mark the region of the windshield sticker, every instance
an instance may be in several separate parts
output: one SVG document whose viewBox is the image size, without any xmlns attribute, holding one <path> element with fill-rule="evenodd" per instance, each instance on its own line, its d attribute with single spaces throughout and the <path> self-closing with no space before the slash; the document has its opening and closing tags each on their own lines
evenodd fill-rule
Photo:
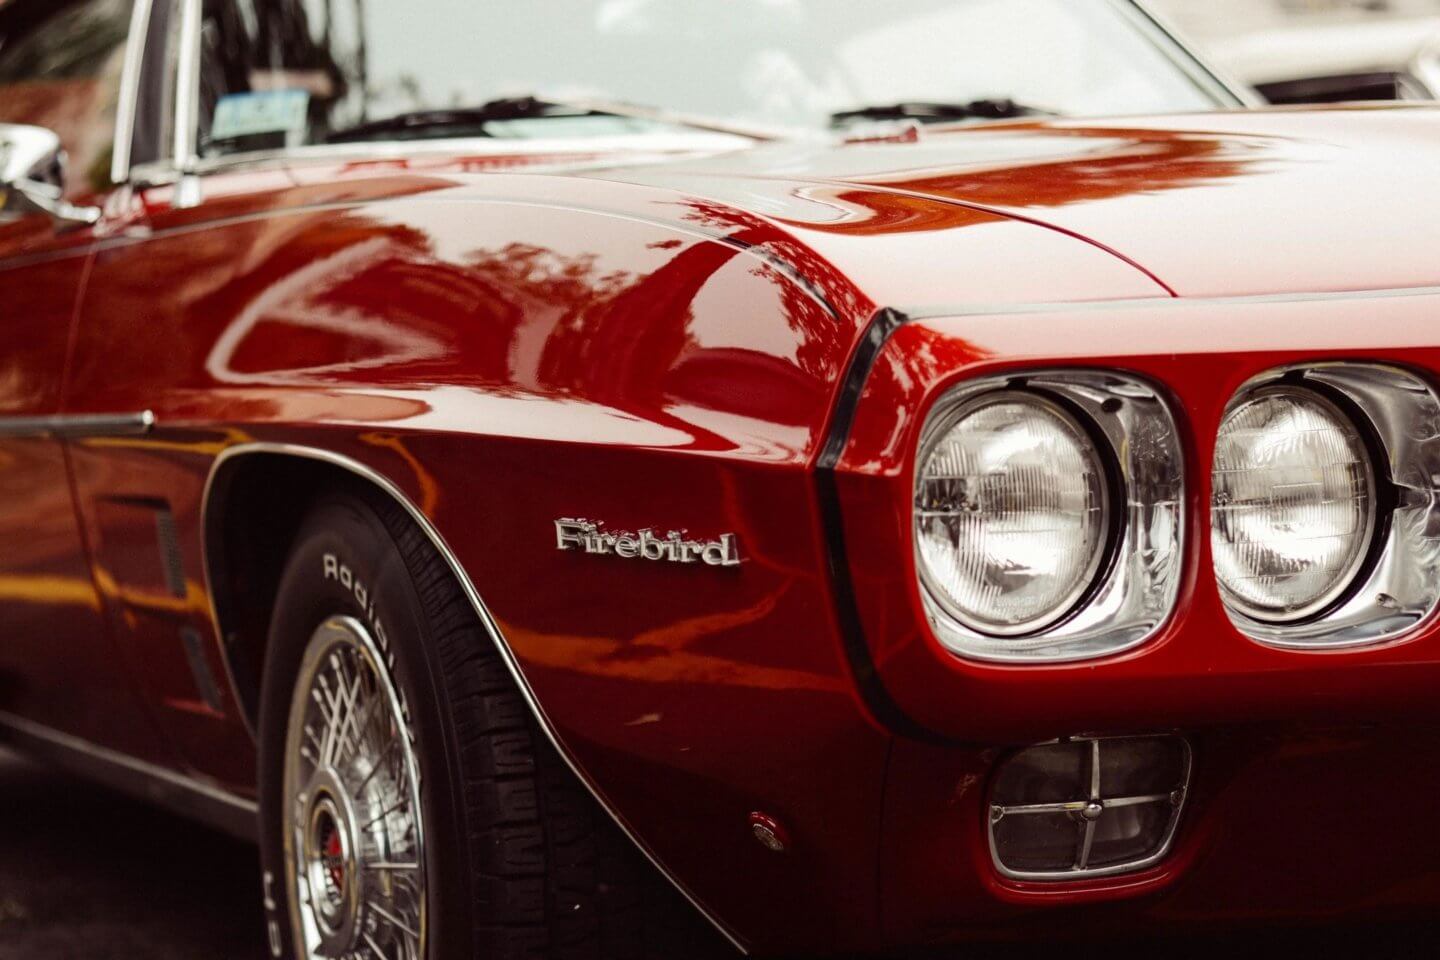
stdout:
<svg viewBox="0 0 1440 960">
<path fill-rule="evenodd" d="M 221 97 L 215 110 L 211 133 L 211 140 L 225 140 L 269 134 L 284 134 L 288 143 L 292 136 L 298 142 L 303 139 L 307 126 L 310 92 L 298 89 L 279 90 L 231 94 Z"/>
</svg>

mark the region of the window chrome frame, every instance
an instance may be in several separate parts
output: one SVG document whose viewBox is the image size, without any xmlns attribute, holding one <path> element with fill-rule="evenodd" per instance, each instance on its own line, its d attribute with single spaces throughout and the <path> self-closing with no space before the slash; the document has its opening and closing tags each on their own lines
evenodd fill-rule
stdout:
<svg viewBox="0 0 1440 960">
<path fill-rule="evenodd" d="M 915 577 L 927 620 L 937 641 L 956 656 L 972 661 L 1014 664 L 1049 664 L 1097 659 L 1133 649 L 1156 636 L 1174 616 L 1186 568 L 1187 512 L 1184 450 L 1172 401 L 1164 391 L 1146 380 L 1125 372 L 1081 368 L 1014 373 L 967 381 L 941 395 L 928 411 L 912 468 L 910 533 Z M 926 581 L 914 511 L 922 463 L 919 456 L 933 438 L 936 427 L 950 421 L 955 411 L 983 394 L 1005 390 L 1060 399 L 1073 410 L 1118 474 L 1109 493 L 1114 529 L 1106 559 L 1080 599 L 1063 618 L 1027 635 L 1006 637 L 973 630 L 951 615 Z"/>
<path fill-rule="evenodd" d="M 1087 799 L 1058 803 L 1005 806 L 986 800 L 986 834 L 993 867 L 1002 876 L 1010 880 L 1058 882 L 1107 877 L 1140 872 L 1155 866 L 1168 856 L 1173 846 L 1190 792 L 1193 772 L 1193 748 L 1187 738 L 1175 733 L 1141 735 L 1073 736 L 1029 745 L 1035 747 L 1064 743 L 1091 743 L 1091 763 L 1089 793 Z M 1168 801 L 1172 804 L 1172 810 L 1166 831 L 1155 851 L 1144 858 L 1092 868 L 1088 864 L 1098 817 L 1087 822 L 1084 837 L 1078 841 L 1076 863 L 1072 868 L 1060 871 L 1029 871 L 1012 869 L 1002 862 L 995 838 L 994 826 L 1007 816 L 1065 813 L 1080 813 L 1092 804 L 1099 803 L 1103 809 Z M 1100 781 L 1100 754 L 1103 743 L 1157 739 L 1176 739 L 1182 747 L 1184 763 L 1180 787 L 1168 794 L 1112 797 L 1103 797 Z M 1005 756 L 1007 761 L 1021 750 Z"/>
<path fill-rule="evenodd" d="M 1116 0 L 1117 4 L 1138 27 L 1148 34 L 1161 50 L 1203 90 L 1221 101 L 1229 101 L 1230 107 L 1251 108 L 1265 107 L 1267 103 L 1258 93 L 1203 55 L 1185 39 L 1183 33 L 1171 19 L 1156 10 L 1151 0 Z"/>
<path fill-rule="evenodd" d="M 1400 638 L 1431 619 L 1440 605 L 1440 394 L 1421 376 L 1393 365 L 1359 362 L 1316 362 L 1272 369 L 1242 385 L 1226 406 L 1226 415 L 1258 391 L 1274 386 L 1315 387 L 1341 395 L 1366 418 L 1388 464 L 1389 482 L 1395 493 L 1388 517 L 1378 517 L 1371 531 L 1382 541 L 1370 545 L 1374 561 L 1342 595 L 1338 605 L 1312 619 L 1296 623 L 1267 623 L 1254 619 L 1221 598 L 1230 621 L 1243 635 L 1262 645 L 1296 651 L 1322 651 L 1373 646 Z"/>
<path fill-rule="evenodd" d="M 133 144 L 140 92 L 139 88 L 153 5 L 153 0 L 135 0 L 131 14 L 129 33 L 127 37 L 115 123 L 114 144 L 111 168 L 111 182 L 118 185 L 129 182 L 132 171 Z"/>
<path fill-rule="evenodd" d="M 175 118 L 173 134 L 172 162 L 176 170 L 182 175 L 192 172 L 198 159 L 198 117 L 200 94 L 200 80 L 202 0 L 180 0 L 180 37 L 176 69 Z"/>
<path fill-rule="evenodd" d="M 115 148 L 111 169 L 111 181 L 117 187 L 157 186 L 174 183 L 181 176 L 172 145 L 177 135 L 172 131 L 170 144 L 165 145 L 168 155 L 158 160 L 138 164 L 134 162 L 134 141 L 140 113 L 140 100 L 145 92 L 141 87 L 145 74 L 146 59 L 150 52 L 151 34 L 157 3 L 171 4 L 171 16 L 183 17 L 182 5 L 194 5 L 197 12 L 200 8 L 200 0 L 135 0 L 125 55 L 118 106 L 116 114 Z M 173 124 L 182 87 L 176 74 L 176 65 L 173 60 L 164 66 L 172 75 L 176 103 L 172 105 L 169 117 Z M 185 26 L 182 22 L 173 28 L 183 44 L 184 37 L 180 32 Z"/>
</svg>

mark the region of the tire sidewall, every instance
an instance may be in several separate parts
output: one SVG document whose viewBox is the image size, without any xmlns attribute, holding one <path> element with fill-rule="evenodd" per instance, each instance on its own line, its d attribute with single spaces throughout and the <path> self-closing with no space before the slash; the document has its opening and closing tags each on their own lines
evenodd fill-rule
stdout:
<svg viewBox="0 0 1440 960">
<path fill-rule="evenodd" d="M 290 909 L 290 883 L 285 853 L 284 780 L 286 735 L 300 662 L 316 629 L 333 616 L 353 617 L 365 626 L 375 641 L 405 713 L 419 770 L 425 860 L 427 957 L 468 956 L 464 925 L 455 922 L 468 885 L 457 837 L 465 836 L 453 813 L 462 807 L 449 794 L 459 779 L 453 775 L 437 667 L 432 661 L 431 625 L 401 551 L 376 510 L 361 495 L 325 497 L 313 506 L 297 534 L 278 587 L 263 667 L 258 732 L 262 884 L 269 948 L 273 958 L 302 958 L 296 947 Z"/>
</svg>

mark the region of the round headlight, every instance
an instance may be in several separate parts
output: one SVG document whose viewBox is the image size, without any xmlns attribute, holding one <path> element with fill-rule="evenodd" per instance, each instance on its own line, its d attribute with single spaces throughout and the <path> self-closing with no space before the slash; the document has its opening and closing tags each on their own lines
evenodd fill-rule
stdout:
<svg viewBox="0 0 1440 960">
<path fill-rule="evenodd" d="M 1262 623 L 1295 622 L 1319 613 L 1342 597 L 1364 564 L 1375 527 L 1375 476 L 1370 456 L 1356 423 L 1319 392 L 1281 387 L 1261 391 L 1235 406 L 1225 417 L 1217 437 L 1212 480 L 1212 547 L 1216 575 L 1224 598 L 1232 608 Z"/>
<path fill-rule="evenodd" d="M 1092 585 L 1106 551 L 1109 528 L 1109 490 L 1100 454 L 1082 426 L 1061 406 L 1037 395 L 1008 391 L 982 395 L 934 421 L 920 453 L 914 517 L 920 575 L 928 594 L 946 612 L 971 630 L 994 636 L 1018 636 L 1044 630 L 1069 613 Z"/>
</svg>

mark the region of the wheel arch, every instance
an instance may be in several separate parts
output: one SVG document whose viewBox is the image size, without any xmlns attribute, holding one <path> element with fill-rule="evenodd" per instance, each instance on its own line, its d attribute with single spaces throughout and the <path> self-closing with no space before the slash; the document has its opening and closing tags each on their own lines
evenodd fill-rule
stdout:
<svg viewBox="0 0 1440 960">
<path fill-rule="evenodd" d="M 213 462 L 202 497 L 201 530 L 205 581 L 227 679 L 248 730 L 254 735 L 270 606 L 278 586 L 279 575 L 300 520 L 317 494 L 340 487 L 362 485 L 400 505 L 444 560 L 495 647 L 536 723 L 569 769 L 623 833 L 672 886 L 741 953 L 749 953 L 744 944 L 663 865 L 570 755 L 544 712 L 500 630 L 460 562 L 431 521 L 394 482 L 360 461 L 325 449 L 291 444 L 256 442 L 227 447 Z"/>
</svg>

